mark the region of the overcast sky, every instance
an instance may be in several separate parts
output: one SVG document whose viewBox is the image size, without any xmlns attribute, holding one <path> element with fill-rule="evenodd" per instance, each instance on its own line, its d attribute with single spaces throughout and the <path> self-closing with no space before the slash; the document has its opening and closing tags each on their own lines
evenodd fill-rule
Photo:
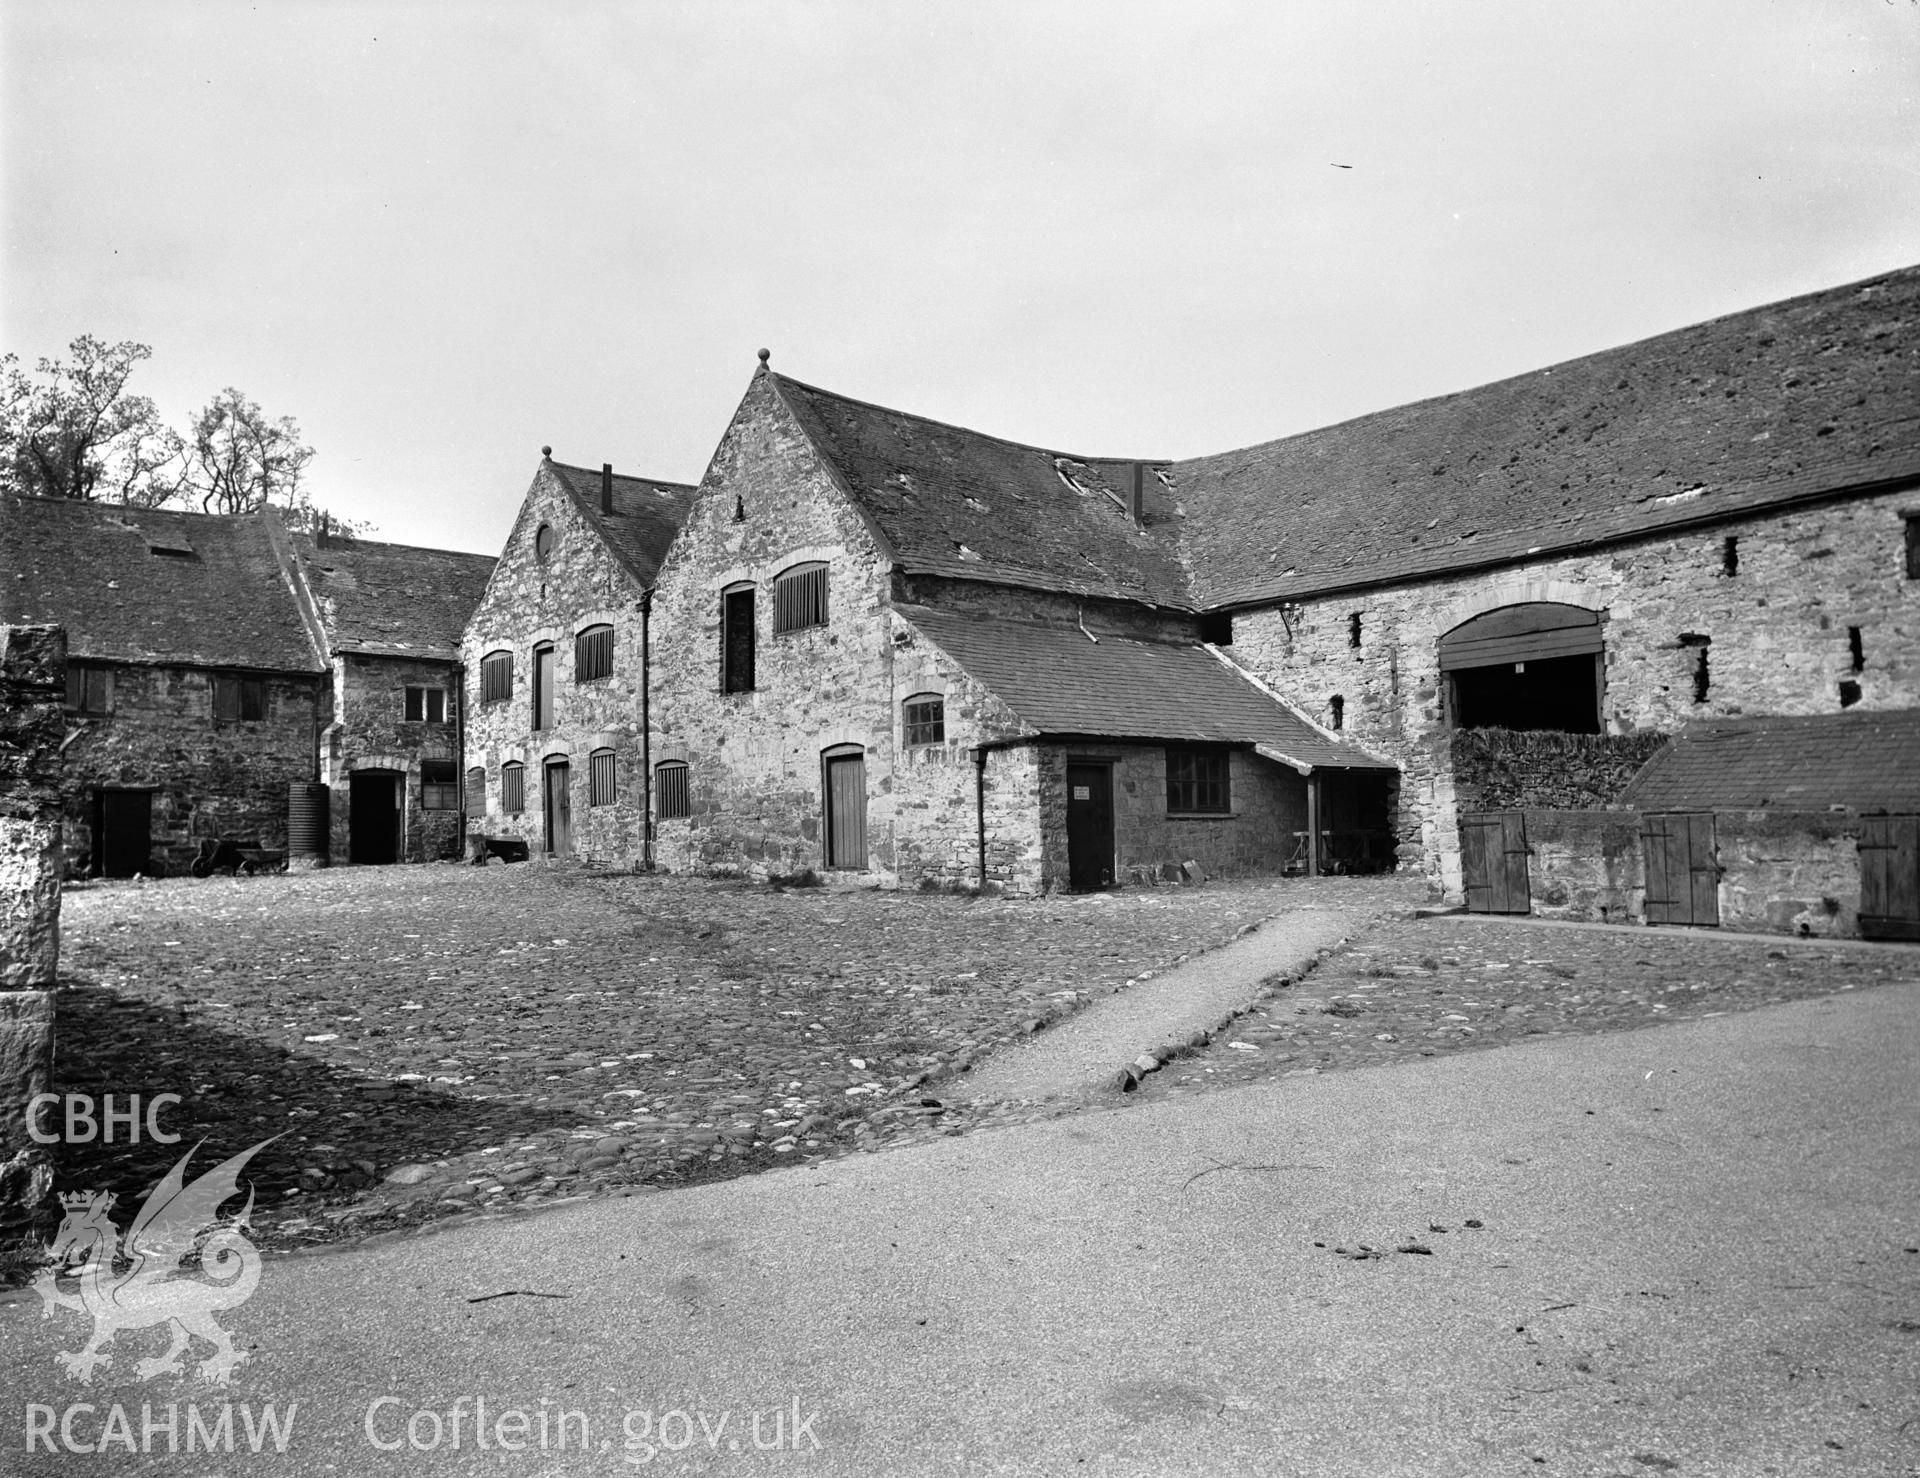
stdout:
<svg viewBox="0 0 1920 1478">
<path fill-rule="evenodd" d="M 844 393 L 1073 453 L 1162 458 L 1220 451 L 1505 376 L 1706 318 L 1920 261 L 1920 8 L 1910 0 L 1611 0 L 1602 6 L 1486 0 L 1131 5 L 1110 3 L 451 4 L 5 0 L 1 346 L 32 362 L 84 332 L 153 346 L 136 382 L 176 426 L 227 383 L 303 426 L 316 499 L 399 540 L 495 553 L 540 456 L 688 482 L 699 478 L 765 344 L 783 373 Z"/>
</svg>

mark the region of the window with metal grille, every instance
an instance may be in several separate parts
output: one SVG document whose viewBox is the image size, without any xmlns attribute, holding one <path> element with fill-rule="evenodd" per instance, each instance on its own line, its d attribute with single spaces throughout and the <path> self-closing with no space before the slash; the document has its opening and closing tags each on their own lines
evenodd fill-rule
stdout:
<svg viewBox="0 0 1920 1478">
<path fill-rule="evenodd" d="M 268 715 L 266 684 L 263 679 L 216 675 L 213 679 L 213 713 L 216 720 L 254 722 L 264 721 Z"/>
<path fill-rule="evenodd" d="M 904 705 L 904 741 L 907 748 L 944 743 L 944 700 L 940 695 L 922 694 L 908 698 Z"/>
<path fill-rule="evenodd" d="M 447 722 L 447 695 L 444 689 L 408 686 L 405 690 L 405 717 L 407 721 L 441 723 Z"/>
<path fill-rule="evenodd" d="M 481 661 L 481 702 L 486 703 L 505 701 L 512 696 L 512 653 L 507 651 L 498 651 L 485 655 Z"/>
<path fill-rule="evenodd" d="M 466 776 L 466 808 L 469 815 L 476 818 L 483 816 L 486 809 L 486 770 L 482 767 L 475 767 L 468 770 Z"/>
<path fill-rule="evenodd" d="M 729 693 L 752 691 L 755 685 L 755 594 L 752 585 L 725 590 L 722 595 L 722 692 Z"/>
<path fill-rule="evenodd" d="M 828 624 L 828 568 L 824 563 L 796 567 L 777 576 L 774 583 L 775 632 L 780 633 Z"/>
<path fill-rule="evenodd" d="M 599 625 L 580 631 L 576 637 L 575 670 L 576 681 L 580 682 L 609 677 L 613 671 L 613 648 L 614 632 L 611 625 Z"/>
<path fill-rule="evenodd" d="M 1229 756 L 1224 752 L 1200 750 L 1168 749 L 1167 754 L 1167 805 L 1169 812 L 1206 813 L 1224 813 L 1230 809 L 1229 775 Z"/>
<path fill-rule="evenodd" d="M 459 808 L 456 764 L 450 760 L 423 760 L 421 766 L 421 809 L 428 811 L 453 811 Z"/>
<path fill-rule="evenodd" d="M 66 675 L 66 708 L 71 711 L 91 715 L 106 715 L 112 713 L 113 701 L 112 670 L 108 667 L 77 663 L 70 663 Z"/>
<path fill-rule="evenodd" d="M 594 807 L 612 805 L 616 800 L 616 753 L 610 749 L 593 751 L 589 758 L 589 806 Z"/>
<path fill-rule="evenodd" d="M 525 811 L 524 789 L 524 765 L 518 762 L 510 762 L 503 765 L 501 773 L 502 789 L 502 809 L 504 813 L 517 814 Z"/>
<path fill-rule="evenodd" d="M 690 798 L 688 766 L 682 762 L 664 762 L 656 767 L 656 815 L 662 819 L 684 818 L 690 815 Z"/>
</svg>

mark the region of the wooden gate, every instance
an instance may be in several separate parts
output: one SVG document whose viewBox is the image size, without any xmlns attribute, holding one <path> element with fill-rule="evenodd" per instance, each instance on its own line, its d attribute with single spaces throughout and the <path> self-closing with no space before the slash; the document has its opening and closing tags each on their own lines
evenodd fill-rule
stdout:
<svg viewBox="0 0 1920 1478">
<path fill-rule="evenodd" d="M 1671 813 L 1645 815 L 1642 836 L 1646 871 L 1645 914 L 1648 924 L 1715 926 L 1719 924 L 1718 887 L 1721 870 L 1717 860 L 1714 817 L 1707 813 Z"/>
<path fill-rule="evenodd" d="M 856 747 L 847 752 L 839 753 L 830 752 L 825 756 L 827 863 L 829 868 L 863 870 L 867 867 L 864 749 Z"/>
<path fill-rule="evenodd" d="M 1467 910 L 1475 913 L 1530 914 L 1529 848 L 1526 840 L 1524 817 L 1521 812 L 1469 812 L 1460 814 L 1463 876 Z"/>
<path fill-rule="evenodd" d="M 1920 815 L 1880 815 L 1863 817 L 1858 849 L 1861 883 L 1858 920 L 1862 938 L 1920 941 Z"/>
</svg>

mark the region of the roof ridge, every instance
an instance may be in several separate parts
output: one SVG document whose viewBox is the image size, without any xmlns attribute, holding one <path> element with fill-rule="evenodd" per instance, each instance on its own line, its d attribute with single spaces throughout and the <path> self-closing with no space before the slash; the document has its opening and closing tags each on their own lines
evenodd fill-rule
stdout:
<svg viewBox="0 0 1920 1478">
<path fill-rule="evenodd" d="M 1081 454 L 1019 441 L 948 421 L 888 406 L 796 380 L 769 369 L 768 374 L 776 381 L 808 393 L 827 397 L 852 405 L 975 437 L 1015 449 L 1086 462 L 1102 462 L 1139 463 L 1145 466 L 1173 466 L 1180 459 L 1107 456 Z"/>
<path fill-rule="evenodd" d="M 391 540 L 375 540 L 347 534 L 334 530 L 328 534 L 330 542 L 324 546 L 319 545 L 311 531 L 297 531 L 295 538 L 310 545 L 315 551 L 336 552 L 368 547 L 390 549 L 399 549 L 422 553 L 447 555 L 465 558 L 496 560 L 498 556 L 432 546 L 419 545 Z"/>
<path fill-rule="evenodd" d="M 1848 283 L 1736 310 L 1561 359 L 1435 395 L 1400 402 L 1313 427 L 1197 456 L 1175 459 L 1175 468 L 1226 458 L 1354 426 L 1376 418 L 1438 405 L 1549 374 L 1554 371 L 1632 350 L 1736 320 L 1823 299 L 1843 296 L 1867 287 L 1906 276 L 1920 277 L 1920 263 L 1885 271 Z"/>
<path fill-rule="evenodd" d="M 682 482 L 671 479 L 624 473 L 614 470 L 611 475 L 617 480 L 659 486 L 667 486 L 690 491 L 697 491 L 699 484 Z M 576 472 L 596 478 L 600 477 L 608 470 L 605 466 L 596 468 L 565 463 L 549 457 L 543 460 L 559 470 L 570 472 Z"/>
</svg>

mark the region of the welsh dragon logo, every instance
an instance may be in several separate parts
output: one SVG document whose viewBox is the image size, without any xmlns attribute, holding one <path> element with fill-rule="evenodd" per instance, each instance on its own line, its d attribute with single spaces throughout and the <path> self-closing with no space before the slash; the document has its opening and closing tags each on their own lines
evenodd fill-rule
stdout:
<svg viewBox="0 0 1920 1478">
<path fill-rule="evenodd" d="M 162 1374 L 185 1374 L 182 1359 L 195 1336 L 215 1348 L 197 1367 L 202 1376 L 223 1385 L 247 1357 L 213 1315 L 241 1305 L 258 1286 L 260 1253 L 245 1236 L 254 1196 L 231 1222 L 218 1220 L 219 1207 L 238 1192 L 240 1170 L 271 1138 L 223 1162 L 188 1184 L 184 1175 L 197 1145 L 183 1156 L 145 1200 L 126 1233 L 127 1269 L 116 1271 L 121 1239 L 109 1216 L 115 1197 L 111 1192 L 62 1194 L 65 1217 L 48 1251 L 52 1264 L 34 1279 L 48 1319 L 57 1307 L 93 1317 L 93 1337 L 79 1351 L 56 1351 L 56 1358 L 72 1378 L 90 1384 L 95 1368 L 111 1364 L 109 1346 L 120 1331 L 168 1326 L 172 1344 L 159 1356 L 142 1360 L 134 1368 L 143 1381 Z M 78 1292 L 64 1292 L 57 1283 L 67 1264 L 78 1259 Z M 179 1263 L 197 1247 L 203 1278 L 183 1274 Z"/>
</svg>

